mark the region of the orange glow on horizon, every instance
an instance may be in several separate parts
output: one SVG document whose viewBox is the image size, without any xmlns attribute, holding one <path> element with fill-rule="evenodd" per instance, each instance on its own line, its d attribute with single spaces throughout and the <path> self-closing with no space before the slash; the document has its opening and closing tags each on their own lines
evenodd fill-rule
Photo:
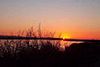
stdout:
<svg viewBox="0 0 100 67">
<path fill-rule="evenodd" d="M 61 37 L 62 38 L 64 39 L 69 38 L 67 39 L 71 38 L 71 36 L 65 33 L 63 33 Z"/>
</svg>

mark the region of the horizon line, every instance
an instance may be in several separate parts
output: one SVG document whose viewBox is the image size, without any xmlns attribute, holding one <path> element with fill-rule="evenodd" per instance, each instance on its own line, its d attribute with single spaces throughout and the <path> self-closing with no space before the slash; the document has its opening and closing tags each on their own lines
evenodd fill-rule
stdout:
<svg viewBox="0 0 100 67">
<path fill-rule="evenodd" d="M 55 37 L 38 37 L 26 36 L 4 36 L 0 35 L 0 39 L 2 40 L 6 40 L 6 39 L 10 40 L 14 39 L 12 40 L 57 40 L 70 41 L 77 41 L 90 42 L 100 42 L 100 40 L 92 39 L 80 39 L 74 38 L 76 39 L 72 38 L 64 38 L 66 39 Z"/>
</svg>

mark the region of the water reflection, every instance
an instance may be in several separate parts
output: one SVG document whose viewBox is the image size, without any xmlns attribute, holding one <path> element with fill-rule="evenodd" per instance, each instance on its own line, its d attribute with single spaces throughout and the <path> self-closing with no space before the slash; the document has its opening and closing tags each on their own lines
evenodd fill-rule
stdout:
<svg viewBox="0 0 100 67">
<path fill-rule="evenodd" d="M 42 45 L 53 45 L 57 47 L 62 51 L 65 50 L 65 47 L 69 47 L 71 44 L 76 43 L 80 43 L 82 42 L 70 41 L 56 40 L 0 40 L 0 47 L 6 47 L 4 48 L 8 47 L 12 49 L 15 49 L 21 47 L 29 47 L 29 46 L 40 49 Z"/>
<path fill-rule="evenodd" d="M 61 50 L 65 50 L 65 47 L 70 47 L 71 44 L 76 43 L 83 43 L 80 41 L 63 41 L 63 40 L 59 43 L 61 44 L 60 47 Z"/>
</svg>

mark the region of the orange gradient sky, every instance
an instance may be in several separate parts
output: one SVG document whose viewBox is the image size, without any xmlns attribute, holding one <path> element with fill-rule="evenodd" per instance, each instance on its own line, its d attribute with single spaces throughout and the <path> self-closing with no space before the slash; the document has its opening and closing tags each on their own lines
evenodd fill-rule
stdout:
<svg viewBox="0 0 100 67">
<path fill-rule="evenodd" d="M 69 35 L 70 37 L 75 38 L 79 38 L 100 39 L 100 0 L 0 0 L 0 35 L 4 34 L 8 34 L 12 32 L 16 32 L 20 30 L 24 30 L 33 26 L 36 28 L 37 28 L 39 23 L 41 23 L 42 29 L 48 30 L 52 32 L 61 33 L 65 33 Z"/>
</svg>

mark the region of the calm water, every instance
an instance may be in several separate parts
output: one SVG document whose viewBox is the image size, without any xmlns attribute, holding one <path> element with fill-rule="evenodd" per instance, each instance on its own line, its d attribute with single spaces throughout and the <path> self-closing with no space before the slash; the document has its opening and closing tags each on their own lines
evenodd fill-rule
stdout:
<svg viewBox="0 0 100 67">
<path fill-rule="evenodd" d="M 49 44 L 47 43 L 54 45 L 61 48 L 59 49 L 61 50 L 65 50 L 65 47 L 69 47 L 71 44 L 76 43 L 82 43 L 80 42 L 70 41 L 56 40 L 0 40 L 0 46 L 4 46 L 4 47 L 8 45 L 14 48 L 23 46 L 26 47 L 29 45 L 33 46 L 36 45 L 40 45 L 41 46 L 43 44 Z"/>
</svg>

